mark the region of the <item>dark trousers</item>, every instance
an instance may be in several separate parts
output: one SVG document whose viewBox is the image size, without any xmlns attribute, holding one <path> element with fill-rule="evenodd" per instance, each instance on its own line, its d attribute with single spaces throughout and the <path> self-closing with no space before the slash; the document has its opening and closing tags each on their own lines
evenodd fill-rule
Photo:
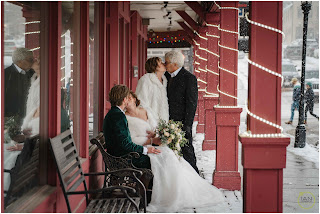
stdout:
<svg viewBox="0 0 320 214">
<path fill-rule="evenodd" d="M 305 110 L 305 121 L 307 121 L 307 112 L 309 111 L 311 115 L 317 118 L 318 119 L 319 119 L 319 115 L 318 117 L 317 115 L 313 113 L 313 107 L 315 106 L 308 104 L 307 103 Z"/>
<path fill-rule="evenodd" d="M 187 144 L 183 147 L 182 146 L 181 152 L 182 150 L 183 157 L 195 170 L 199 175 L 199 171 L 196 164 L 196 159 L 194 149 L 192 142 L 192 137 L 190 140 L 189 138 L 189 143 Z"/>
</svg>

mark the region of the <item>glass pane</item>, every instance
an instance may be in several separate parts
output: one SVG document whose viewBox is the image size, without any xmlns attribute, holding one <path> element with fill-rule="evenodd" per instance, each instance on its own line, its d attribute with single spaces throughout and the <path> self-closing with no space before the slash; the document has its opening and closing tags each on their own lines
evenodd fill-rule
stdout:
<svg viewBox="0 0 320 214">
<path fill-rule="evenodd" d="M 95 36 L 94 21 L 94 2 L 89 2 L 89 139 L 93 138 L 95 133 L 94 130 L 94 120 L 95 110 L 94 105 L 95 95 L 94 90 L 95 92 L 95 84 L 99 84 L 94 82 L 95 80 L 95 74 L 94 63 L 95 57 L 94 52 L 95 54 L 94 40 Z"/>
<path fill-rule="evenodd" d="M 73 13 L 74 7 L 73 2 L 63 2 L 62 7 L 62 20 L 61 43 L 61 133 L 69 129 L 73 132 L 73 116 L 74 111 L 73 98 L 73 93 L 74 89 L 73 84 L 73 42 L 72 37 L 73 17 Z"/>
<path fill-rule="evenodd" d="M 4 94 L 5 98 L 4 139 L 4 171 L 5 208 L 17 200 L 33 187 L 38 184 L 39 166 L 38 140 L 39 138 L 40 104 L 40 30 L 40 16 L 39 3 L 35 2 L 20 2 L 19 4 L 4 2 L 4 54 L 5 80 L 4 85 L 5 89 Z"/>
</svg>

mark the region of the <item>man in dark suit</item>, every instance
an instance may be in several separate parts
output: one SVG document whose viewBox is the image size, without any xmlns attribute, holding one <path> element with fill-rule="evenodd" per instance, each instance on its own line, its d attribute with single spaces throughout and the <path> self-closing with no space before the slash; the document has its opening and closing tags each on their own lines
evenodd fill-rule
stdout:
<svg viewBox="0 0 320 214">
<path fill-rule="evenodd" d="M 165 54 L 165 63 L 167 71 L 164 75 L 168 78 L 167 92 L 169 108 L 169 119 L 176 121 L 181 121 L 183 125 L 183 129 L 186 133 L 186 138 L 190 141 L 186 146 L 182 147 L 182 153 L 185 160 L 199 173 L 198 169 L 196 165 L 196 159 L 192 142 L 192 126 L 197 106 L 198 98 L 198 93 L 197 80 L 195 76 L 186 70 L 182 67 L 184 63 L 184 58 L 181 52 L 172 51 Z"/>
<path fill-rule="evenodd" d="M 127 86 L 123 85 L 116 85 L 109 91 L 109 99 L 112 107 L 105 117 L 103 125 L 103 131 L 106 143 L 106 148 L 108 152 L 112 155 L 118 157 L 127 154 L 131 152 L 136 152 L 140 154 L 140 159 L 134 159 L 133 162 L 134 165 L 139 168 L 146 168 L 151 169 L 150 160 L 146 153 L 153 153 L 157 154 L 161 151 L 152 146 L 148 147 L 148 148 L 140 145 L 136 145 L 136 144 L 132 142 L 128 126 L 128 123 L 124 111 L 127 106 L 130 99 L 133 99 L 129 96 L 130 92 Z"/>
<path fill-rule="evenodd" d="M 31 68 L 34 62 L 33 52 L 26 48 L 17 48 L 13 53 L 12 58 L 13 64 L 5 69 L 5 117 L 15 116 L 18 120 L 17 122 L 21 124 L 24 117 L 25 117 L 26 111 L 27 100 L 28 92 L 31 83 L 30 80 L 34 72 Z"/>
</svg>

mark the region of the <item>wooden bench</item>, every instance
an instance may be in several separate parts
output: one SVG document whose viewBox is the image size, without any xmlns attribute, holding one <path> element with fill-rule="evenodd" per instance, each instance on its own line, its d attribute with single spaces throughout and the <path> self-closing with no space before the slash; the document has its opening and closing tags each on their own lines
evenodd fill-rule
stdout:
<svg viewBox="0 0 320 214">
<path fill-rule="evenodd" d="M 132 152 L 126 155 L 120 157 L 116 157 L 109 154 L 104 148 L 105 144 L 105 139 L 103 133 L 104 132 L 100 132 L 98 136 L 90 140 L 91 143 L 96 145 L 100 151 L 102 155 L 103 159 L 105 163 L 106 171 L 111 171 L 130 168 L 131 169 L 142 171 L 142 176 L 137 178 L 132 176 L 132 174 L 125 172 L 120 176 L 109 175 L 105 177 L 104 187 L 109 186 L 122 185 L 130 186 L 136 189 L 142 199 L 142 204 L 144 208 L 144 212 L 146 212 L 147 198 L 147 192 L 151 196 L 151 190 L 147 189 L 153 177 L 153 172 L 149 169 L 143 168 L 139 168 L 135 167 L 132 163 L 132 158 L 139 158 L 139 154 L 135 152 Z"/>
<path fill-rule="evenodd" d="M 139 212 L 140 197 L 135 197 L 129 196 L 137 193 L 134 188 L 127 186 L 110 186 L 94 190 L 88 190 L 85 178 L 85 176 L 106 176 L 111 175 L 118 176 L 125 172 L 134 177 L 140 176 L 143 172 L 133 169 L 125 169 L 107 172 L 83 173 L 77 150 L 76 149 L 70 129 L 51 139 L 50 140 L 51 147 L 56 164 L 60 182 L 64 195 L 68 210 L 71 213 L 71 209 L 69 201 L 69 197 L 73 195 L 81 194 L 85 195 L 87 207 L 85 212 Z M 108 195 L 113 197 L 105 197 L 97 198 L 90 200 L 88 194 L 100 193 L 105 193 L 100 195 L 104 196 Z M 83 184 L 84 191 L 76 190 Z M 122 194 L 110 194 L 116 191 Z"/>
<path fill-rule="evenodd" d="M 6 195 L 4 200 L 5 208 L 10 204 L 32 188 L 38 184 L 39 164 L 39 135 L 34 136 L 25 140 L 23 148 L 21 152 L 18 156 L 16 160 L 15 165 L 12 169 L 4 169 L 4 173 L 10 173 L 10 185 L 7 191 L 3 191 Z"/>
</svg>

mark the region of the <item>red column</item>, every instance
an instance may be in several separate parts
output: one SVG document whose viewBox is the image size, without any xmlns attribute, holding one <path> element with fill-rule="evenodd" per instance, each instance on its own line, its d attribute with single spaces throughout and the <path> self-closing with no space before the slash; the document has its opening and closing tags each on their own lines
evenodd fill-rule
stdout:
<svg viewBox="0 0 320 214">
<path fill-rule="evenodd" d="M 219 38 L 209 36 L 205 36 L 208 38 L 207 45 L 208 50 L 213 53 L 207 54 L 208 61 L 207 64 L 207 93 L 204 97 L 205 119 L 205 139 L 202 146 L 202 150 L 216 150 L 216 133 L 215 112 L 213 107 L 218 104 L 219 95 L 217 92 L 217 86 L 219 78 L 218 74 L 219 74 L 218 66 L 219 56 L 218 58 L 219 52 L 218 44 Z M 220 16 L 219 12 L 214 14 L 207 14 L 206 17 L 207 23 L 217 25 L 220 23 Z M 210 35 L 214 35 L 219 36 L 220 34 L 219 30 L 215 27 L 209 26 L 206 32 Z M 218 55 L 212 54 L 214 53 Z"/>
<path fill-rule="evenodd" d="M 98 82 L 98 130 L 102 130 L 103 126 L 103 119 L 106 114 L 107 92 L 107 65 L 108 61 L 107 54 L 107 43 L 106 39 L 107 39 L 106 35 L 107 31 L 106 16 L 106 2 L 96 2 L 94 7 L 98 7 L 97 12 L 99 13 L 95 13 L 95 22 L 98 27 L 95 28 L 95 34 L 97 38 L 95 41 L 95 55 L 96 56 L 95 60 L 95 64 L 98 65 L 99 73 L 98 79 L 95 77 L 96 82 Z"/>
<path fill-rule="evenodd" d="M 199 47 L 206 49 L 207 49 L 207 40 L 203 39 L 198 36 L 195 36 L 199 38 L 198 43 L 201 45 L 198 47 L 197 54 L 201 57 L 197 59 L 200 64 L 197 70 L 201 72 L 199 73 L 198 74 L 198 84 L 199 88 L 198 95 L 198 119 L 197 132 L 200 133 L 204 133 L 205 121 L 205 115 L 204 100 L 205 90 L 207 86 L 206 81 L 207 83 L 206 68 L 208 60 L 207 57 L 207 53 L 204 49 L 199 49 Z M 198 31 L 198 32 L 201 36 L 205 37 L 206 31 L 207 31 L 207 27 L 200 27 Z"/>
<path fill-rule="evenodd" d="M 286 165 L 286 147 L 290 144 L 290 139 L 281 135 L 273 137 L 267 135 L 282 132 L 277 128 L 252 117 L 248 117 L 248 129 L 253 134 L 266 134 L 261 137 L 252 136 L 243 134 L 239 136 L 242 146 L 242 164 L 244 169 L 243 188 L 243 202 L 244 212 L 282 212 L 283 186 L 283 169 Z M 262 118 L 275 124 L 281 125 L 281 78 L 277 77 L 249 64 L 249 91 L 248 95 L 249 110 L 254 114 Z M 273 31 L 255 25 L 251 25 L 250 30 L 250 60 L 259 64 L 271 70 L 281 74 L 281 65 L 282 35 Z M 277 29 L 282 30 L 282 2 L 250 2 L 250 19 Z"/>
<path fill-rule="evenodd" d="M 139 67 L 139 60 L 141 56 L 139 55 L 139 51 L 141 47 L 139 49 L 139 36 L 141 37 L 143 34 L 143 27 L 141 17 L 137 11 L 132 11 L 131 22 L 131 34 L 132 50 L 131 54 L 132 66 L 132 73 L 134 67 L 138 67 L 138 71 L 141 70 L 143 70 L 143 67 Z M 133 91 L 135 91 L 138 81 L 139 73 L 139 71 L 137 76 L 131 75 L 131 86 Z"/>
<path fill-rule="evenodd" d="M 109 86 L 109 91 L 115 84 L 119 84 L 119 70 L 120 72 L 119 63 L 119 48 L 120 50 L 119 41 L 119 18 L 120 14 L 119 9 L 119 2 L 108 2 L 109 8 L 108 6 L 109 14 L 108 20 L 109 27 L 109 31 L 108 35 L 109 35 L 107 39 L 109 44 L 108 54 L 109 60 L 109 67 L 107 71 L 110 77 L 108 84 Z"/>
<path fill-rule="evenodd" d="M 200 62 L 200 61 L 196 55 L 196 54 L 198 51 L 199 50 L 197 44 L 199 42 L 197 38 L 194 38 L 193 45 L 193 63 L 194 69 L 193 73 L 198 79 L 199 77 L 199 73 L 198 69 Z M 197 103 L 197 107 L 195 115 L 194 121 L 198 121 L 199 124 L 199 106 Z M 199 84 L 198 87 L 199 89 Z"/>
<path fill-rule="evenodd" d="M 88 118 L 89 108 L 88 102 L 89 104 L 89 1 L 80 2 L 80 110 L 79 114 L 81 119 L 80 124 L 80 135 L 79 139 L 80 145 L 79 156 L 86 158 L 88 157 L 89 145 Z"/>
<path fill-rule="evenodd" d="M 216 155 L 216 168 L 213 175 L 213 183 L 216 187 L 231 190 L 241 190 L 241 179 L 240 174 L 238 171 L 238 131 L 240 123 L 240 114 L 242 109 L 237 107 L 237 100 L 229 96 L 237 97 L 237 76 L 220 69 L 219 76 L 219 88 L 224 94 L 220 93 L 219 100 L 219 106 L 214 107 L 214 111 L 216 112 L 217 140 Z M 220 12 L 220 28 L 230 31 L 237 32 L 238 30 L 238 10 L 232 9 L 222 9 Z M 220 47 L 220 67 L 221 67 L 237 74 L 238 52 L 228 49 Z M 220 44 L 234 49 L 238 49 L 238 34 L 222 31 L 220 32 Z M 220 2 L 220 7 L 233 7 L 238 8 L 238 2 L 231 1 L 229 2 Z M 231 96 L 224 95 L 226 94 Z"/>
</svg>

